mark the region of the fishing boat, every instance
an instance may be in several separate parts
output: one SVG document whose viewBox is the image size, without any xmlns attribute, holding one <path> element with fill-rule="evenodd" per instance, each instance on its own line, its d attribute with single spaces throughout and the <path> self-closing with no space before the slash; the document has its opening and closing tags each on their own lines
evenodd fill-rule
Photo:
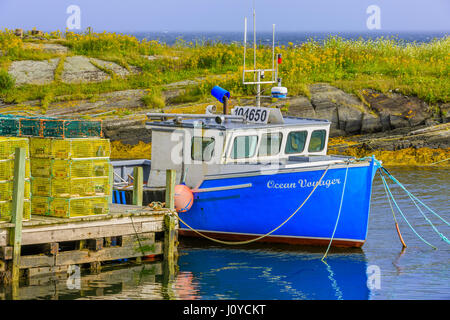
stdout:
<svg viewBox="0 0 450 320">
<path fill-rule="evenodd" d="M 223 111 L 219 114 L 213 105 L 208 107 L 205 114 L 185 114 L 149 113 L 146 127 L 152 131 L 152 158 L 148 187 L 159 188 L 166 186 L 166 170 L 171 169 L 177 172 L 176 206 L 180 222 L 179 235 L 184 236 L 202 236 L 216 241 L 237 244 L 254 241 L 296 244 L 361 247 L 366 240 L 373 178 L 380 163 L 374 159 L 357 159 L 335 155 L 326 155 L 331 123 L 327 120 L 290 117 L 285 117 L 277 107 L 261 107 L 261 85 L 276 84 L 271 90 L 270 99 L 284 99 L 288 90 L 282 86 L 278 73 L 281 55 L 275 55 L 275 25 L 273 25 L 273 53 L 272 68 L 256 69 L 256 36 L 254 36 L 254 69 L 247 70 L 245 64 L 247 44 L 247 19 L 245 19 L 243 84 L 256 85 L 256 106 L 229 106 L 231 94 L 225 89 L 215 86 L 210 93 L 223 104 Z"/>
</svg>

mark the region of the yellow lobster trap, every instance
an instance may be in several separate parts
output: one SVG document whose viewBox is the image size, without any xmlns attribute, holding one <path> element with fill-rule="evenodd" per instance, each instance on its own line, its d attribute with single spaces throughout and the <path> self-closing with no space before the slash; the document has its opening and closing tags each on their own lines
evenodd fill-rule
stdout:
<svg viewBox="0 0 450 320">
<path fill-rule="evenodd" d="M 82 158 L 109 158 L 111 153 L 110 143 L 109 139 L 93 138 L 56 139 L 54 138 L 30 138 L 30 156 L 33 158 L 67 159 Z"/>
<path fill-rule="evenodd" d="M 105 214 L 109 214 L 109 197 L 94 197 L 72 198 L 62 198 L 40 197 L 32 197 L 32 214 L 39 215 L 44 215 L 56 217 L 66 218 L 87 216 Z"/>
<path fill-rule="evenodd" d="M 12 200 L 13 190 L 13 180 L 6 180 L 4 181 L 0 181 L 0 201 L 8 201 Z M 24 186 L 24 198 L 26 199 L 30 199 L 31 195 L 31 184 L 30 179 L 25 179 Z"/>
<path fill-rule="evenodd" d="M 109 196 L 111 193 L 111 188 L 108 177 L 102 177 L 94 178 L 96 177 L 80 178 L 52 178 L 32 177 L 31 192 L 33 196 L 53 197 L 70 198 L 92 196 Z"/>
<path fill-rule="evenodd" d="M 10 221 L 11 219 L 12 207 L 12 201 L 0 201 L 0 221 Z M 31 203 L 29 199 L 28 199 L 23 202 L 23 221 L 26 221 L 31 219 Z"/>
<path fill-rule="evenodd" d="M 14 159 L 9 159 L 5 160 L 0 160 L 0 180 L 12 180 L 14 177 Z M 31 170 L 30 161 L 29 159 L 26 159 L 25 164 L 25 178 L 30 178 L 31 174 Z"/>
<path fill-rule="evenodd" d="M 26 151 L 26 157 L 29 157 L 29 143 L 28 138 L 8 137 L 0 137 L 0 158 L 1 160 L 10 159 L 14 159 L 15 151 L 16 148 L 24 148 Z"/>
<path fill-rule="evenodd" d="M 107 177 L 109 173 L 110 164 L 108 159 L 85 159 L 81 160 L 73 159 L 66 160 L 56 159 L 33 158 L 31 162 L 31 175 L 34 177 L 72 178 L 102 177 Z"/>
</svg>

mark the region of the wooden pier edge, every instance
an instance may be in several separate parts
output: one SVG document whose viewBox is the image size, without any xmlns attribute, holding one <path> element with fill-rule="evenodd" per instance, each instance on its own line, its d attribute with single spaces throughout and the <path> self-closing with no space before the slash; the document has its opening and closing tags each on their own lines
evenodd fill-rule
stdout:
<svg viewBox="0 0 450 320">
<path fill-rule="evenodd" d="M 93 272 L 100 272 L 104 263 L 126 259 L 138 264 L 149 257 L 153 260 L 162 261 L 164 279 L 168 281 L 173 280 L 177 270 L 178 221 L 174 204 L 175 171 L 168 171 L 166 193 L 166 208 L 154 208 L 135 205 L 123 205 L 110 203 L 110 214 L 71 218 L 60 218 L 45 216 L 33 216 L 31 220 L 22 222 L 19 212 L 12 221 L 17 223 L 0 222 L 0 283 L 11 284 L 18 289 L 19 277 L 30 279 L 37 276 L 59 273 L 68 273 L 73 265 L 87 267 Z M 20 191 L 20 182 L 17 186 L 18 191 L 15 198 L 18 203 L 21 198 Z M 24 180 L 20 173 L 16 175 L 18 181 Z M 136 171 L 137 180 L 140 184 L 139 171 Z M 22 161 L 19 153 L 15 161 Z M 16 209 L 20 211 L 20 204 Z M 23 167 L 18 164 L 17 168 Z"/>
<path fill-rule="evenodd" d="M 17 267 L 22 278 L 28 278 L 51 273 L 66 272 L 73 265 L 87 267 L 94 272 L 100 272 L 103 264 L 109 262 L 117 262 L 126 258 L 129 262 L 140 263 L 148 258 L 162 261 L 168 273 L 176 273 L 177 245 L 177 222 L 173 212 L 164 208 L 158 210 L 142 207 L 127 205 L 111 204 L 113 213 L 100 217 L 72 219 L 61 219 L 46 217 L 38 217 L 23 223 L 22 242 L 22 252 Z M 19 276 L 14 282 L 12 276 L 12 266 L 14 251 L 14 247 L 4 240 L 12 234 L 12 223 L 2 223 L 0 227 L 0 283 L 12 284 L 18 282 Z"/>
</svg>

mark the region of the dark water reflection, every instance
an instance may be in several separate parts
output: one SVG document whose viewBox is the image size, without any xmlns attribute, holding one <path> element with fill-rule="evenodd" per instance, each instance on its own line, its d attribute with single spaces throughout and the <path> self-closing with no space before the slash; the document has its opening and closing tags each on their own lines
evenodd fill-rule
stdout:
<svg viewBox="0 0 450 320">
<path fill-rule="evenodd" d="M 228 247 L 201 240 L 181 241 L 178 274 L 172 279 L 163 274 L 161 262 L 106 271 L 97 275 L 89 274 L 82 275 L 78 288 L 64 278 L 35 280 L 19 289 L 18 297 L 22 299 L 287 299 L 450 299 L 450 246 L 441 240 L 403 192 L 398 188 L 392 187 L 393 193 L 409 221 L 424 238 L 439 249 L 434 250 L 419 240 L 399 215 L 397 217 L 403 237 L 408 247 L 403 251 L 395 229 L 393 217 L 378 174 L 375 179 L 367 243 L 361 249 L 332 249 L 325 264 L 320 260 L 326 248 L 315 247 L 273 246 L 256 244 L 240 247 Z M 390 171 L 412 192 L 449 222 L 450 218 L 448 205 L 449 173 L 446 169 L 395 168 Z M 430 221 L 446 236 L 450 238 L 450 228 L 444 222 L 429 214 Z M 0 297 L 11 298 L 10 291 L 0 287 Z"/>
</svg>

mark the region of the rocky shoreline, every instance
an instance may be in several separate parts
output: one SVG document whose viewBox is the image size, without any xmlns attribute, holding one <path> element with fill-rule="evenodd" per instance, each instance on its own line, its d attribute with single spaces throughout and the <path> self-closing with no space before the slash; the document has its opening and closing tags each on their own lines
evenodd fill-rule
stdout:
<svg viewBox="0 0 450 320">
<path fill-rule="evenodd" d="M 443 104 L 434 110 L 415 97 L 407 97 L 393 92 L 390 96 L 369 90 L 364 91 L 364 96 L 370 104 L 370 108 L 358 98 L 328 84 L 315 84 L 310 86 L 311 98 L 300 96 L 289 97 L 285 99 L 262 101 L 262 105 L 278 106 L 285 116 L 290 116 L 326 119 L 331 121 L 331 137 L 344 137 L 348 140 L 376 150 L 396 150 L 408 148 L 450 148 L 449 129 L 449 117 L 447 112 L 449 104 Z M 151 132 L 145 128 L 145 113 L 150 112 L 169 112 L 173 108 L 185 108 L 186 112 L 195 107 L 195 103 L 187 106 L 169 105 L 162 109 L 148 109 L 141 100 L 146 90 L 136 89 L 100 94 L 94 99 L 64 101 L 51 103 L 44 115 L 71 118 L 83 116 L 96 119 L 99 114 L 103 120 L 105 136 L 113 141 L 120 141 L 124 144 L 135 145 L 141 141 L 145 143 L 151 143 Z M 19 104 L 5 104 L 0 102 L 0 113 L 15 113 L 24 108 L 39 116 L 40 101 L 30 101 Z M 242 98 L 238 100 L 232 99 L 231 105 L 249 105 L 255 102 L 251 99 Z M 164 91 L 167 99 L 180 93 L 183 89 L 178 86 L 177 90 Z M 117 116 L 118 111 L 127 113 Z"/>
</svg>

